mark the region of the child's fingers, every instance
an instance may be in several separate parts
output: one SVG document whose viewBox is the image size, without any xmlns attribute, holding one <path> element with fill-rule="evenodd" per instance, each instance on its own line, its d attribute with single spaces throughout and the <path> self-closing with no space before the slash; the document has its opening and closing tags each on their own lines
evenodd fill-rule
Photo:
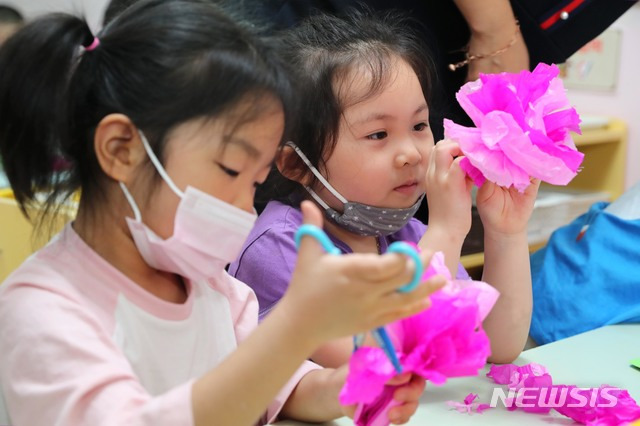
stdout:
<svg viewBox="0 0 640 426">
<path fill-rule="evenodd" d="M 426 383 L 425 379 L 417 375 L 413 374 L 409 383 L 398 387 L 394 393 L 393 399 L 399 403 L 397 406 L 392 407 L 389 411 L 389 420 L 395 424 L 402 424 L 408 421 L 418 408 L 420 397 L 424 391 Z"/>
<path fill-rule="evenodd" d="M 395 253 L 388 253 L 381 256 L 375 255 L 370 255 L 348 256 L 351 262 L 348 266 L 350 274 L 354 277 L 359 277 L 364 280 L 374 283 L 387 282 L 391 279 L 395 278 L 404 273 L 407 267 L 406 256 Z M 345 261 L 348 258 L 344 257 Z"/>
<path fill-rule="evenodd" d="M 345 415 L 353 419 L 354 416 L 357 408 L 357 405 L 350 405 L 346 406 L 342 406 L 342 410 Z"/>
<path fill-rule="evenodd" d="M 402 293 L 394 291 L 385 296 L 383 303 L 386 308 L 379 319 L 381 324 L 389 323 L 399 319 L 411 316 L 423 311 L 431 306 L 431 302 L 429 296 L 434 292 L 441 288 L 447 282 L 440 276 L 436 276 L 426 282 L 422 283 L 410 292 Z"/>
<path fill-rule="evenodd" d="M 404 385 L 400 386 L 395 390 L 393 398 L 395 401 L 402 402 L 406 402 L 417 401 L 420 397 L 425 389 L 426 383 L 425 379 L 417 375 L 414 374 L 409 377 L 409 382 Z"/>
<path fill-rule="evenodd" d="M 303 224 L 309 224 L 314 225 L 322 229 L 323 223 L 323 218 L 322 213 L 318 207 L 311 201 L 306 200 L 301 203 L 300 207 L 302 212 L 303 218 Z"/>
<path fill-rule="evenodd" d="M 434 164 L 437 170 L 448 171 L 453 162 L 455 158 L 463 154 L 458 144 L 454 142 L 448 141 L 440 146 L 440 144 L 436 145 L 436 148 L 432 154 L 433 158 Z"/>
<path fill-rule="evenodd" d="M 397 375 L 393 377 L 384 384 L 386 385 L 393 386 L 397 386 L 404 385 L 408 383 L 412 380 L 413 374 L 414 373 L 408 372 L 404 373 L 402 373 Z"/>
<path fill-rule="evenodd" d="M 309 236 L 305 236 L 301 239 L 299 251 L 298 262 L 314 261 L 325 252 L 320 243 L 314 238 Z M 318 208 L 311 201 L 303 201 L 301 204 L 301 209 L 303 216 L 303 223 L 316 226 L 322 230 L 323 221 L 322 214 Z"/>
<path fill-rule="evenodd" d="M 392 424 L 406 424 L 409 420 L 417 410 L 419 405 L 418 401 L 413 401 L 411 402 L 407 402 L 397 406 L 391 408 L 388 413 L 388 418 Z"/>
</svg>

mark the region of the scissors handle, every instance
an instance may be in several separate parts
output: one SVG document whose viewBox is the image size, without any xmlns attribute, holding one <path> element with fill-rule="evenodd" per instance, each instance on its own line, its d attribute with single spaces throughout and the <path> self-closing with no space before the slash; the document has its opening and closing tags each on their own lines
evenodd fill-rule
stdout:
<svg viewBox="0 0 640 426">
<path fill-rule="evenodd" d="M 414 289 L 418 285 L 423 274 L 424 267 L 416 249 L 409 244 L 402 242 L 394 242 L 389 247 L 388 251 L 403 254 L 408 256 L 415 262 L 415 271 L 412 280 L 406 285 L 398 288 L 398 292 L 408 292 Z M 341 250 L 336 247 L 323 230 L 313 225 L 308 224 L 304 224 L 300 226 L 295 235 L 295 244 L 298 249 L 301 243 L 302 237 L 306 236 L 310 236 L 316 239 L 327 253 L 337 255 L 341 254 Z M 372 333 L 374 338 L 392 364 L 398 374 L 402 372 L 402 367 L 395 352 L 395 348 L 384 327 L 378 327 Z M 355 350 L 362 345 L 364 341 L 364 334 L 359 334 L 353 337 Z"/>
<path fill-rule="evenodd" d="M 389 247 L 388 252 L 393 252 L 406 255 L 414 261 L 415 267 L 414 275 L 411 281 L 404 286 L 398 288 L 398 292 L 408 292 L 414 289 L 419 284 L 424 271 L 424 267 L 416 249 L 412 245 L 400 241 L 392 243 Z"/>
<path fill-rule="evenodd" d="M 296 248 L 299 249 L 301 242 L 303 236 L 310 236 L 316 239 L 327 253 L 337 255 L 341 254 L 341 250 L 336 247 L 323 230 L 316 226 L 308 224 L 302 224 L 298 229 L 295 235 L 295 240 Z"/>
</svg>

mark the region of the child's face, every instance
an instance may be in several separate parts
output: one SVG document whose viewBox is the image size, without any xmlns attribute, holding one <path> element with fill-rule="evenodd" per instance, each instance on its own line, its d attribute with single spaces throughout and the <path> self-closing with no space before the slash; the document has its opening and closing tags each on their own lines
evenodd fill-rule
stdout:
<svg viewBox="0 0 640 426">
<path fill-rule="evenodd" d="M 187 186 L 191 186 L 248 212 L 254 213 L 253 205 L 256 185 L 263 182 L 268 174 L 280 142 L 284 128 L 284 114 L 279 107 L 272 105 L 267 110 L 254 120 L 237 126 L 227 142 L 223 143 L 224 136 L 232 125 L 225 127 L 227 123 L 225 119 L 209 120 L 199 119 L 184 123 L 170 133 L 165 150 L 165 169 L 176 185 L 184 191 Z M 142 213 L 144 219 L 159 236 L 166 238 L 172 235 L 175 212 L 180 200 L 165 183 L 161 183 L 153 194 L 148 204 L 148 214 Z"/>
<path fill-rule="evenodd" d="M 434 144 L 432 133 L 429 127 L 429 111 L 417 76 L 408 64 L 399 59 L 394 61 L 386 87 L 373 97 L 345 108 L 341 122 L 336 146 L 326 164 L 329 182 L 348 200 L 380 207 L 403 208 L 411 206 L 425 191 L 424 182 L 429 156 Z M 360 93 L 366 93 L 368 80 L 365 73 L 361 72 L 349 81 L 353 81 L 346 96 L 352 98 Z M 342 211 L 342 204 L 319 184 L 315 189 L 334 208 Z"/>
</svg>

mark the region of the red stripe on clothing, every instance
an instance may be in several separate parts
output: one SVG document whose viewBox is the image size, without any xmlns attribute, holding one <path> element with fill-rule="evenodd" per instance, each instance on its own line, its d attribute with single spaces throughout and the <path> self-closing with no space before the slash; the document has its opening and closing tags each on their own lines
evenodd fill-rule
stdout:
<svg viewBox="0 0 640 426">
<path fill-rule="evenodd" d="M 565 12 L 569 13 L 574 10 L 586 0 L 573 0 L 565 7 L 551 16 L 539 25 L 544 30 L 548 29 L 553 25 L 559 20 L 562 13 Z"/>
</svg>

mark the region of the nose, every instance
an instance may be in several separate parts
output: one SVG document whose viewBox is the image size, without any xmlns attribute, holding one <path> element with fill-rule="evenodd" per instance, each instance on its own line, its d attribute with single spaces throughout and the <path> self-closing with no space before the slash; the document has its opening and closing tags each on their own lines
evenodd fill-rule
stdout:
<svg viewBox="0 0 640 426">
<path fill-rule="evenodd" d="M 412 166 L 420 163 L 423 157 L 423 155 L 418 145 L 421 142 L 417 140 L 413 140 L 412 138 L 406 138 L 400 142 L 395 159 L 395 165 L 400 168 L 406 165 Z"/>
</svg>

